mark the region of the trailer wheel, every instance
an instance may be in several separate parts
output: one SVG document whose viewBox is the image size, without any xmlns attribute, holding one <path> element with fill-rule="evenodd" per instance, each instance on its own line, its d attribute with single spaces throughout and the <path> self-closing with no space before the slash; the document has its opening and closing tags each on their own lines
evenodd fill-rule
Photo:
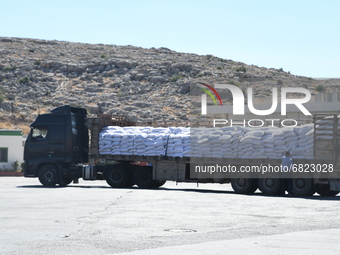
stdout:
<svg viewBox="0 0 340 255">
<path fill-rule="evenodd" d="M 262 193 L 266 195 L 274 196 L 278 194 L 280 190 L 281 186 L 281 184 L 280 179 L 274 178 L 270 178 L 260 178 L 258 181 L 258 186 Z"/>
<path fill-rule="evenodd" d="M 44 165 L 44 166 L 40 168 L 38 176 L 39 178 L 39 180 L 43 186 L 53 187 L 54 186 L 58 183 L 59 183 L 59 179 L 58 168 L 54 165 Z"/>
<path fill-rule="evenodd" d="M 321 196 L 335 196 L 340 193 L 338 192 L 340 191 L 334 191 L 330 190 L 330 186 L 328 185 L 318 185 L 316 188 L 316 192 Z"/>
<path fill-rule="evenodd" d="M 140 167 L 139 167 L 135 170 L 133 178 L 134 178 L 134 183 L 140 188 L 154 188 L 155 182 L 153 179 L 152 172 L 152 167 L 148 167 L 142 166 Z"/>
<path fill-rule="evenodd" d="M 124 188 L 128 186 L 129 180 L 129 171 L 123 165 L 119 164 L 111 166 L 106 170 L 105 177 L 105 178 L 107 182 L 111 187 L 116 188 Z"/>
<path fill-rule="evenodd" d="M 234 178 L 232 179 L 231 180 L 231 184 L 234 191 L 239 194 L 250 194 L 254 193 L 257 189 L 257 181 L 256 179 L 246 178 Z"/>
<path fill-rule="evenodd" d="M 296 178 L 294 179 L 293 180 L 292 189 L 292 193 L 297 196 L 312 196 L 315 192 L 315 186 L 312 178 Z"/>
</svg>

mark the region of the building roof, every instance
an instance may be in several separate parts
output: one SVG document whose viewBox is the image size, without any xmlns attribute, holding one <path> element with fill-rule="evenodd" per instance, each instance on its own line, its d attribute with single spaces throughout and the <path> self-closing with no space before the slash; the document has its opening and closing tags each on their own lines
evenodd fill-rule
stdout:
<svg viewBox="0 0 340 255">
<path fill-rule="evenodd" d="M 22 136 L 22 131 L 20 130 L 14 130 L 4 129 L 0 129 L 0 136 Z"/>
</svg>

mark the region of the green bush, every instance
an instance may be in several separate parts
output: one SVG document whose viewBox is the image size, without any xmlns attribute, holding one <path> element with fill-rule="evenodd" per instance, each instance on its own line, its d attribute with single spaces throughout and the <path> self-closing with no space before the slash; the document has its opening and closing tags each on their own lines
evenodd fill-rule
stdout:
<svg viewBox="0 0 340 255">
<path fill-rule="evenodd" d="M 29 78 L 26 76 L 24 78 L 23 76 L 20 80 L 19 78 L 19 83 L 21 84 L 25 84 L 29 82 Z"/>
<path fill-rule="evenodd" d="M 234 85 L 238 87 L 240 86 L 240 83 L 236 81 L 232 81 L 234 80 L 227 82 L 232 85 Z"/>
<path fill-rule="evenodd" d="M 19 166 L 19 162 L 17 161 L 16 161 L 11 164 L 13 168 L 14 171 L 17 171 Z"/>
<path fill-rule="evenodd" d="M 174 75 L 171 80 L 173 82 L 179 81 L 177 80 L 184 78 L 182 76 L 177 74 L 178 75 Z"/>
<path fill-rule="evenodd" d="M 317 85 L 315 88 L 315 89 L 317 92 L 321 92 L 325 91 L 325 87 L 322 85 Z"/>
<path fill-rule="evenodd" d="M 41 60 L 36 60 L 34 63 L 34 65 L 40 65 L 41 64 Z"/>
<path fill-rule="evenodd" d="M 16 66 L 14 65 L 10 65 L 5 67 L 1 70 L 4 71 L 12 71 L 16 70 Z"/>
<path fill-rule="evenodd" d="M 241 67 L 237 67 L 235 70 L 238 72 L 246 72 L 246 70 L 247 72 L 246 67 L 242 66 Z"/>
</svg>

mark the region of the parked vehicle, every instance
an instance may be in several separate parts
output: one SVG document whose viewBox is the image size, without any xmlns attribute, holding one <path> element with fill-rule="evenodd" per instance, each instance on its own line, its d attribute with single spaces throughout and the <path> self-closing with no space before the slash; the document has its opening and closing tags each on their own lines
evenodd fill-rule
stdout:
<svg viewBox="0 0 340 255">
<path fill-rule="evenodd" d="M 99 155 L 99 134 L 103 127 L 110 126 L 134 126 L 136 123 L 128 122 L 125 118 L 103 115 L 97 118 L 87 118 L 87 110 L 66 105 L 57 108 L 46 114 L 41 114 L 31 125 L 31 130 L 25 143 L 24 154 L 25 165 L 24 170 L 25 177 L 38 177 L 43 186 L 65 186 L 81 178 L 85 180 L 106 180 L 109 185 L 114 188 L 124 188 L 136 185 L 140 188 L 157 188 L 163 185 L 165 181 L 215 183 L 230 183 L 236 193 L 247 194 L 254 193 L 258 188 L 266 195 L 277 195 L 281 184 L 280 180 L 269 175 L 262 178 L 249 178 L 249 176 L 224 176 L 224 178 L 192 178 L 190 172 L 190 157 L 184 157 L 126 155 Z M 325 140 L 319 139 L 316 131 L 314 137 L 314 159 L 297 160 L 296 163 L 325 163 L 334 165 L 334 170 L 331 178 L 326 178 L 315 173 L 307 178 L 305 176 L 293 179 L 293 193 L 298 196 L 312 195 L 316 192 L 323 196 L 333 196 L 339 193 L 340 189 L 339 146 L 340 135 L 338 129 L 338 118 L 335 114 L 332 118 L 328 118 L 329 123 L 333 126 L 331 133 L 332 139 Z M 282 161 L 275 159 L 248 159 L 245 164 L 252 165 L 259 165 L 265 163 L 280 165 Z M 238 167 L 246 162 L 229 158 L 215 160 Z M 316 115 L 314 120 L 323 119 L 328 115 Z M 321 125 L 315 125 L 314 129 L 322 129 Z"/>
</svg>

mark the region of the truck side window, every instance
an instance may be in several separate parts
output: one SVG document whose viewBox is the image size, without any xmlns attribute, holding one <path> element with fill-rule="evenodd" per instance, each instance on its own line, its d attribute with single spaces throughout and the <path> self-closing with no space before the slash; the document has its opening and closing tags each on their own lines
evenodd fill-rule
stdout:
<svg viewBox="0 0 340 255">
<path fill-rule="evenodd" d="M 40 128 L 34 127 L 36 128 L 32 128 L 32 136 L 33 140 L 42 140 L 46 139 L 47 133 L 48 133 L 48 129 L 47 128 L 39 127 Z"/>
</svg>

